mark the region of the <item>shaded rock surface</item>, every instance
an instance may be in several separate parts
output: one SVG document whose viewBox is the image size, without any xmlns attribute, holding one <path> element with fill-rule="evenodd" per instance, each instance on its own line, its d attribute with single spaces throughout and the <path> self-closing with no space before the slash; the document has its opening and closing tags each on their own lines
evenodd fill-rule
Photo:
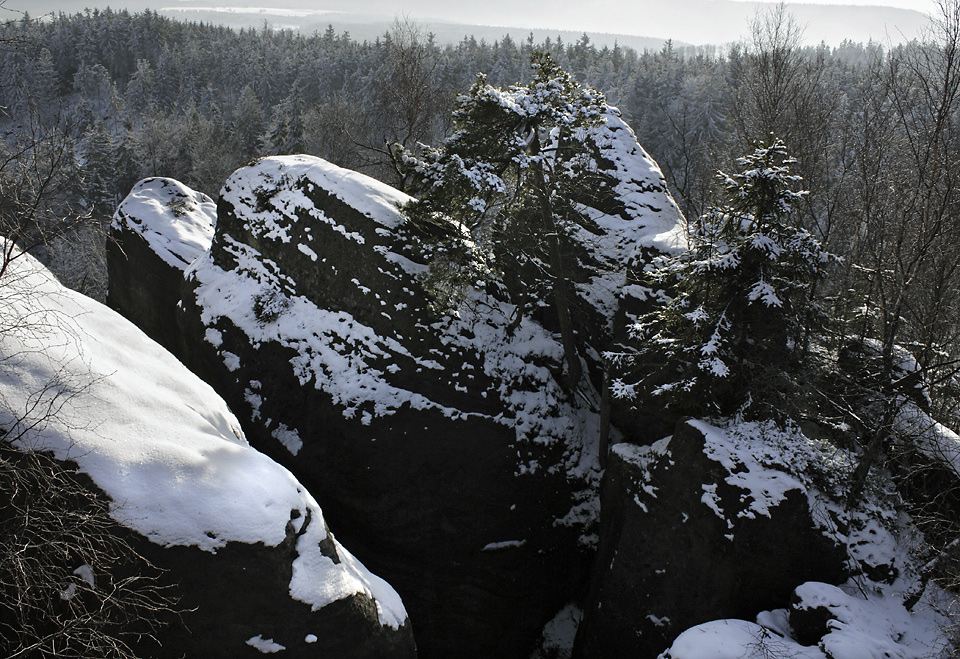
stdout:
<svg viewBox="0 0 960 659">
<path fill-rule="evenodd" d="M 366 179 L 308 159 L 280 159 L 237 173 L 225 184 L 219 210 L 219 230 L 209 255 L 195 262 L 183 303 L 184 337 L 194 337 L 186 359 L 223 392 L 235 409 L 247 411 L 250 437 L 313 485 L 333 521 L 402 592 L 416 620 L 414 627 L 423 656 L 488 656 L 499 652 L 518 657 L 585 574 L 577 539 L 584 529 L 556 524 L 577 502 L 571 492 L 589 487 L 591 447 L 569 442 L 596 434 L 595 413 L 571 405 L 552 379 L 560 363 L 555 340 L 540 327 L 528 322 L 519 328 L 512 344 L 505 334 L 506 314 L 436 318 L 415 276 L 425 267 L 419 262 L 393 204 L 403 197 Z"/>
<path fill-rule="evenodd" d="M 588 380 L 574 397 L 557 385 L 564 365 L 560 338 L 530 317 L 511 329 L 515 307 L 485 290 L 469 289 L 463 307 L 446 315 L 433 310 L 418 278 L 426 269 L 420 239 L 396 208 L 407 198 L 387 186 L 311 157 L 268 158 L 235 173 L 222 188 L 212 246 L 188 267 L 181 300 L 162 303 L 179 322 L 182 360 L 221 393 L 238 415 L 252 443 L 285 464 L 316 493 L 338 534 L 369 564 L 398 588 L 410 612 L 422 656 L 528 656 L 545 625 L 582 587 L 595 537 L 599 394 Z M 623 177 L 637 195 L 658 185 L 664 203 L 650 209 L 632 196 L 616 216 L 595 211 L 596 231 L 584 245 L 599 266 L 578 285 L 578 295 L 605 323 L 583 354 L 595 373 L 611 327 L 626 269 L 624 261 L 642 246 L 654 249 L 680 218 L 656 169 L 633 139 L 633 151 L 610 153 L 625 173 L 642 165 L 640 178 Z M 127 214 L 114 229 L 125 244 L 142 231 Z M 150 320 L 117 304 L 139 323 Z"/>
<path fill-rule="evenodd" d="M 600 544 L 573 656 L 582 657 L 623 656 L 656 657 L 686 628 L 720 618 L 753 619 L 760 611 L 784 606 L 797 585 L 812 579 L 840 584 L 847 576 L 847 549 L 824 533 L 815 520 L 804 485 L 785 472 L 758 473 L 717 450 L 706 439 L 711 427 L 697 421 L 680 422 L 673 436 L 648 447 L 619 444 L 613 448 L 604 479 Z"/>
<path fill-rule="evenodd" d="M 146 642 L 139 650 L 146 657 L 242 657 L 260 654 L 248 641 L 259 636 L 285 646 L 287 656 L 312 657 L 321 652 L 340 657 L 413 657 L 416 651 L 405 610 L 395 591 L 361 564 L 334 539 L 315 500 L 288 470 L 249 446 L 236 419 L 219 396 L 167 352 L 116 312 L 63 287 L 30 256 L 14 260 L 4 275 L 4 318 L 12 329 L 0 335 L 0 428 L 17 437 L 18 448 L 49 451 L 59 460 L 72 460 L 112 502 L 110 515 L 130 530 L 133 546 L 165 572 L 161 579 L 174 584 L 186 631 L 177 618 L 157 632 L 160 648 Z"/>
<path fill-rule="evenodd" d="M 261 544 L 230 543 L 213 554 L 191 547 L 163 547 L 143 542 L 136 545 L 144 557 L 167 572 L 160 581 L 175 584 L 182 614 L 168 620 L 159 637 L 162 647 L 158 649 L 148 642 L 141 643 L 144 656 L 169 658 L 190 657 L 256 657 L 261 655 L 254 639 L 258 638 L 284 646 L 282 656 L 310 658 L 321 656 L 377 659 L 381 657 L 417 657 L 416 648 L 410 623 L 396 629 L 379 621 L 377 601 L 357 592 L 336 600 L 315 611 L 310 606 L 291 597 L 292 566 L 297 558 L 295 533 L 291 533 L 279 546 L 272 547 Z M 331 547 L 327 547 L 331 560 L 340 561 L 346 557 Z"/>
</svg>

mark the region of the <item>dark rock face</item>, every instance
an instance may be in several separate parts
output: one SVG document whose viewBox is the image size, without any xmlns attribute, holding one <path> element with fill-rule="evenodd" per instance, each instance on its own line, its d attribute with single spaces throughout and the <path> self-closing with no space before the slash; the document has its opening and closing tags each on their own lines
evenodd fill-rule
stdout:
<svg viewBox="0 0 960 659">
<path fill-rule="evenodd" d="M 791 598 L 789 612 L 789 625 L 794 637 L 798 643 L 804 646 L 816 646 L 820 640 L 829 633 L 828 622 L 837 618 L 826 606 L 811 606 L 800 598 L 795 591 Z"/>
<path fill-rule="evenodd" d="M 683 631 L 699 623 L 724 618 L 752 619 L 762 610 L 782 607 L 796 586 L 810 579 L 838 583 L 845 579 L 846 552 L 822 534 L 813 521 L 807 498 L 801 485 L 781 487 L 783 496 L 763 513 L 751 509 L 756 494 L 727 482 L 730 473 L 722 460 L 705 452 L 705 435 L 690 422 L 680 422 L 672 438 L 647 448 L 618 444 L 611 453 L 602 491 L 601 541 L 574 653 L 576 657 L 657 656 Z"/>
<path fill-rule="evenodd" d="M 157 305 L 176 310 L 183 361 L 220 392 L 237 413 L 252 444 L 283 463 L 308 484 L 340 538 L 399 591 L 412 618 L 422 656 L 527 656 L 546 622 L 569 601 L 586 576 L 588 548 L 580 542 L 592 515 L 589 498 L 596 478 L 597 411 L 568 397 L 554 381 L 562 369 L 562 352 L 554 335 L 527 319 L 509 335 L 510 307 L 478 291 L 461 314 L 440 316 L 431 309 L 417 276 L 426 269 L 395 205 L 404 198 L 388 187 L 310 158 L 271 159 L 235 174 L 224 186 L 212 248 L 189 268 L 181 301 Z"/>
<path fill-rule="evenodd" d="M 595 413 L 571 404 L 553 381 L 562 364 L 553 337 L 531 322 L 521 326 L 513 340 L 504 333 L 508 316 L 437 317 L 416 277 L 423 269 L 394 207 L 397 194 L 363 179 L 363 203 L 378 194 L 394 196 L 365 214 L 336 195 L 351 175 L 320 166 L 316 160 L 289 160 L 239 172 L 226 183 L 218 211 L 218 230 L 208 259 L 196 263 L 182 302 L 183 337 L 191 337 L 185 360 L 218 389 L 243 418 L 251 441 L 307 481 L 341 538 L 398 589 L 412 618 L 421 656 L 526 656 L 545 622 L 564 605 L 585 575 L 585 555 L 577 543 L 582 530 L 558 523 L 578 502 L 573 492 L 587 488 L 590 459 L 576 441 L 595 423 Z"/>
<path fill-rule="evenodd" d="M 138 536 L 130 539 L 141 554 L 164 571 L 159 582 L 174 585 L 179 613 L 176 617 L 166 616 L 157 636 L 160 646 L 145 638 L 138 647 L 139 656 L 167 659 L 186 657 L 260 657 L 262 652 L 246 641 L 257 638 L 283 646 L 282 656 L 310 659 L 320 656 L 366 659 L 378 659 L 384 657 L 411 658 L 417 656 L 411 625 L 407 623 L 396 630 L 378 621 L 377 603 L 357 593 L 331 603 L 316 611 L 290 597 L 292 564 L 296 557 L 296 535 L 291 528 L 286 540 L 276 547 L 257 544 L 229 543 L 215 554 L 192 547 L 161 547 Z M 332 542 L 324 551 L 338 563 L 342 560 Z"/>
</svg>

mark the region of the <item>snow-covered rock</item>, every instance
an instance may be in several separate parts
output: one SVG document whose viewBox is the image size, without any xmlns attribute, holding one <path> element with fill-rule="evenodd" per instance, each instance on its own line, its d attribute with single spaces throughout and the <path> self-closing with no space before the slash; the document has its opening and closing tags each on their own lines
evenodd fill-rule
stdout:
<svg viewBox="0 0 960 659">
<path fill-rule="evenodd" d="M 414 656 L 415 650 L 404 606 L 393 588 L 370 572 L 332 537 L 317 502 L 289 471 L 249 445 L 238 422 L 223 400 L 170 354 L 113 310 L 63 287 L 29 254 L 12 260 L 1 281 L 4 330 L 0 335 L 0 427 L 16 435 L 19 448 L 49 451 L 59 460 L 72 460 L 111 501 L 111 516 L 137 534 L 138 548 L 175 581 L 189 634 L 177 625 L 161 630 L 162 656 L 241 657 L 254 652 L 247 639 L 263 634 L 285 647 L 286 656 L 315 656 L 318 651 L 341 657 Z M 315 644 L 304 643 L 307 633 L 318 637 Z"/>
<path fill-rule="evenodd" d="M 427 267 L 417 232 L 397 209 L 408 197 L 367 177 L 304 155 L 263 159 L 232 174 L 221 191 L 212 246 L 189 265 L 181 300 L 163 303 L 168 317 L 163 333 L 177 320 L 183 360 L 221 393 L 237 413 L 252 444 L 286 464 L 314 491 L 341 537 L 403 593 L 423 653 L 438 656 L 528 655 L 545 624 L 567 603 L 585 575 L 597 514 L 599 394 L 588 380 L 575 397 L 558 384 L 564 365 L 560 337 L 529 314 L 514 328 L 515 307 L 481 289 L 471 289 L 459 311 L 437 315 L 420 280 Z M 623 172 L 626 198 L 595 215 L 596 231 L 583 233 L 584 248 L 604 264 L 576 288 L 600 329 L 583 337 L 588 369 L 596 376 L 629 264 L 621 262 L 672 237 L 679 215 L 657 171 L 625 126 L 611 136 L 607 155 Z M 143 226 L 162 227 L 144 207 L 142 220 L 129 199 L 121 246 L 136 239 Z M 117 275 L 136 278 L 135 265 Z M 138 322 L 137 309 L 118 306 Z M 633 139 L 633 151 L 615 140 Z"/>
<path fill-rule="evenodd" d="M 771 442 L 772 429 L 766 427 L 767 438 L 736 437 L 700 421 L 680 422 L 672 436 L 647 447 L 619 443 L 612 448 L 604 480 L 600 544 L 575 648 L 574 657 L 625 656 L 654 656 L 669 646 L 679 633 L 699 623 L 730 617 L 752 619 L 759 611 L 785 606 L 795 586 L 809 580 L 843 583 L 849 573 L 847 548 L 830 533 L 836 533 L 827 514 L 812 503 L 808 486 L 785 468 L 770 466 L 771 456 L 790 455 L 788 439 L 779 448 Z"/>
<path fill-rule="evenodd" d="M 946 634 L 950 622 L 934 609 L 930 600 L 923 601 L 910 612 L 896 596 L 867 592 L 853 582 L 838 586 L 808 581 L 796 589 L 789 615 L 783 610 L 761 612 L 756 623 L 734 619 L 717 620 L 698 625 L 683 632 L 658 659 L 766 659 L 770 657 L 791 657 L 797 659 L 929 659 L 953 656 Z M 809 625 L 813 619 L 819 620 L 816 631 Z"/>
<path fill-rule="evenodd" d="M 602 124 L 591 129 L 598 147 L 597 166 L 617 183 L 609 187 L 600 186 L 586 199 L 577 199 L 584 214 L 593 224 L 573 227 L 578 260 L 583 266 L 582 278 L 575 286 L 583 301 L 582 310 L 599 315 L 593 321 L 596 327 L 593 331 L 604 333 L 617 329 L 609 325 L 623 313 L 635 313 L 644 306 L 646 295 L 631 283 L 633 269 L 642 269 L 654 255 L 674 253 L 686 248 L 686 230 L 680 211 L 668 188 L 660 168 L 638 143 L 635 134 L 616 108 L 608 107 Z"/>
<path fill-rule="evenodd" d="M 139 182 L 119 206 L 111 225 L 111 240 L 107 240 L 107 263 L 109 286 L 106 304 L 115 309 L 120 309 L 154 340 L 175 353 L 181 352 L 179 331 L 172 321 L 179 300 L 184 271 L 193 260 L 208 250 L 213 237 L 216 215 L 216 204 L 206 195 L 192 190 L 173 179 L 154 177 Z"/>
<path fill-rule="evenodd" d="M 944 619 L 930 609 L 941 593 L 923 577 L 923 538 L 904 511 L 902 502 L 889 475 L 878 474 L 857 506 L 850 508 L 845 501 L 857 456 L 825 440 L 815 428 L 779 427 L 771 422 L 727 420 L 719 426 L 690 418 L 679 423 L 673 435 L 645 447 L 623 443 L 614 445 L 604 482 L 600 548 L 573 656 L 653 656 L 669 647 L 662 659 L 787 656 L 808 657 L 935 657 L 943 643 Z"/>
</svg>

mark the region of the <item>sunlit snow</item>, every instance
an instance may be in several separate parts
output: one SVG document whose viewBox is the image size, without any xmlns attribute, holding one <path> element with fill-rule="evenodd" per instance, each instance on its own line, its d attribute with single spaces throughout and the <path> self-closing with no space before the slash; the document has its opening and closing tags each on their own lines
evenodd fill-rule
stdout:
<svg viewBox="0 0 960 659">
<path fill-rule="evenodd" d="M 158 544 L 194 546 L 212 553 L 230 542 L 259 543 L 274 547 L 285 539 L 290 518 L 311 519 L 307 530 L 298 539 L 290 590 L 292 596 L 317 608 L 359 592 L 375 599 L 382 624 L 400 628 L 407 616 L 397 594 L 334 542 L 341 559 L 339 565 L 322 553 L 319 543 L 328 537 L 319 505 L 287 470 L 249 446 L 235 417 L 216 393 L 126 319 L 101 304 L 63 287 L 29 255 L 13 260 L 4 278 L 4 319 L 15 328 L 0 335 L 0 396 L 5 403 L 0 410 L 0 425 L 18 435 L 19 446 L 52 451 L 58 459 L 73 460 L 112 498 L 111 513 L 117 520 Z"/>
</svg>

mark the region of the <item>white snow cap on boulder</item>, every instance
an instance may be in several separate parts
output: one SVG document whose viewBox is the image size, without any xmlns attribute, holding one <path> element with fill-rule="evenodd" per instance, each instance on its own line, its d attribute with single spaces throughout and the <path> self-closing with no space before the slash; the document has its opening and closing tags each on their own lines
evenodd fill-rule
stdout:
<svg viewBox="0 0 960 659">
<path fill-rule="evenodd" d="M 326 556 L 318 545 L 328 537 L 319 505 L 289 471 L 249 446 L 237 420 L 221 398 L 171 355 L 116 312 L 63 286 L 30 255 L 21 255 L 11 262 L 1 282 L 3 330 L 0 342 L 0 428 L 26 431 L 18 441 L 19 447 L 50 451 L 60 460 L 74 460 L 112 500 L 112 517 L 158 544 L 192 546 L 212 552 L 232 542 L 278 546 L 287 536 L 288 523 L 299 533 L 289 594 L 316 610 L 356 593 L 374 599 L 381 624 L 398 629 L 408 617 L 397 593 L 333 540 L 339 563 Z"/>
<path fill-rule="evenodd" d="M 117 209 L 112 224 L 114 229 L 128 229 L 140 234 L 154 252 L 168 264 L 183 271 L 193 260 L 208 250 L 213 238 L 216 221 L 216 204 L 208 195 L 194 190 L 171 178 L 152 177 L 138 182 Z"/>
<path fill-rule="evenodd" d="M 248 221 L 254 234 L 282 240 L 283 236 L 271 234 L 271 230 L 283 233 L 286 228 L 276 226 L 273 219 L 277 211 L 290 212 L 297 208 L 306 209 L 316 220 L 332 222 L 332 219 L 323 217 L 303 195 L 289 190 L 289 184 L 302 179 L 326 191 L 384 227 L 395 230 L 404 220 L 397 207 L 411 201 L 411 197 L 386 184 L 361 173 L 340 167 L 317 157 L 305 155 L 261 157 L 254 165 L 237 169 L 227 180 L 221 190 L 221 198 L 233 205 L 236 213 Z M 282 191 L 279 196 L 274 194 L 268 208 L 262 208 L 257 193 L 265 190 L 274 193 Z"/>
</svg>

